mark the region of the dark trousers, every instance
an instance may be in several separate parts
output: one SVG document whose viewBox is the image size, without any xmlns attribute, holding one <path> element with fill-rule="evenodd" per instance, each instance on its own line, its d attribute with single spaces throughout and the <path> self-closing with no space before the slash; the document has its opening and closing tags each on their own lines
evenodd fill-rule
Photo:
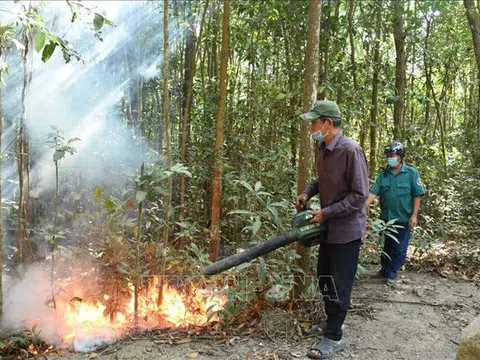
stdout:
<svg viewBox="0 0 480 360">
<path fill-rule="evenodd" d="M 381 256 L 381 265 L 385 277 L 391 279 L 396 279 L 399 271 L 406 261 L 407 251 L 411 233 L 409 224 L 396 224 L 404 227 L 402 228 L 396 228 L 398 233 L 389 233 L 397 239 L 395 240 L 388 235 L 384 234 L 384 247 Z"/>
<path fill-rule="evenodd" d="M 360 239 L 344 244 L 329 244 L 323 241 L 320 245 L 317 267 L 317 273 L 319 280 L 319 284 L 323 297 L 327 319 L 327 327 L 325 333 L 325 337 L 337 341 L 341 339 L 343 335 L 341 328 L 346 317 L 350 302 L 352 288 L 358 264 L 361 240 Z"/>
</svg>

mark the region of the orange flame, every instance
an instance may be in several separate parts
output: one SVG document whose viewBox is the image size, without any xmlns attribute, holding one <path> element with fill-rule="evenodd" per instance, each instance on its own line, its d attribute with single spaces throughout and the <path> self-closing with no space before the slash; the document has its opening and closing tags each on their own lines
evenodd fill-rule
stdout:
<svg viewBox="0 0 480 360">
<path fill-rule="evenodd" d="M 143 322 L 137 325 L 145 329 L 158 327 L 165 321 L 176 327 L 203 326 L 218 320 L 218 312 L 223 308 L 227 301 L 226 296 L 213 294 L 209 289 L 193 289 L 187 293 L 182 293 L 174 288 L 170 287 L 165 283 L 163 287 L 163 300 L 158 305 L 158 279 L 154 278 L 142 295 L 138 297 L 138 317 Z M 94 340 L 107 342 L 119 336 L 127 330 L 129 326 L 134 325 L 134 289 L 133 284 L 129 284 L 130 294 L 123 312 L 116 312 L 112 314 L 107 314 L 107 307 L 106 303 L 110 298 L 109 294 L 104 296 L 104 302 L 97 301 L 90 303 L 77 297 L 68 302 L 57 302 L 57 317 L 60 328 L 59 335 L 66 344 Z"/>
</svg>

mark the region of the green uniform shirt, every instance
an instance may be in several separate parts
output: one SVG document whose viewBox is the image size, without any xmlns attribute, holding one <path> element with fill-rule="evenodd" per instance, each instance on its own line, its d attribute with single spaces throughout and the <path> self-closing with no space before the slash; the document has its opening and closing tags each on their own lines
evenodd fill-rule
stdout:
<svg viewBox="0 0 480 360">
<path fill-rule="evenodd" d="M 413 212 L 413 199 L 419 196 L 423 196 L 425 192 L 424 186 L 420 178 L 418 171 L 413 167 L 403 163 L 401 170 L 395 175 L 390 167 L 382 171 L 378 176 L 372 188 L 372 193 L 380 198 L 380 203 L 381 211 L 380 218 L 387 221 L 397 219 L 397 223 L 407 223 Z"/>
</svg>

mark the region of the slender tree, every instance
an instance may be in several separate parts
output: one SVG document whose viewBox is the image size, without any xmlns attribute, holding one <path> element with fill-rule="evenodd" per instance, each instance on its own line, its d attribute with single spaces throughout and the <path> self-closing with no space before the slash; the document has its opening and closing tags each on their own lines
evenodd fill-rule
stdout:
<svg viewBox="0 0 480 360">
<path fill-rule="evenodd" d="M 395 78 L 396 98 L 394 104 L 394 116 L 393 120 L 394 126 L 394 139 L 401 139 L 403 131 L 403 122 L 405 107 L 405 94 L 406 72 L 405 36 L 404 23 L 404 7 L 403 0 L 392 1 L 394 13 L 394 38 L 396 53 L 396 69 Z"/>
<path fill-rule="evenodd" d="M 431 83 L 431 71 L 429 51 L 429 44 L 428 46 L 430 40 L 432 19 L 427 15 L 425 15 L 425 33 L 424 42 L 423 61 L 425 76 L 425 96 L 427 100 L 425 106 L 424 123 L 424 127 L 423 136 L 425 137 L 427 136 L 430 124 L 430 107 L 431 87 L 427 84 Z"/>
<path fill-rule="evenodd" d="M 164 0 L 164 49 L 163 72 L 163 109 L 165 132 L 165 143 L 166 167 L 168 170 L 172 165 L 171 135 L 169 113 L 169 64 L 169 35 L 168 0 Z M 165 246 L 167 245 L 169 236 L 169 230 L 171 207 L 172 181 L 172 177 L 170 176 L 167 181 L 167 194 L 165 198 L 165 205 L 164 209 L 165 215 L 165 221 L 163 233 L 163 242 Z"/>
<path fill-rule="evenodd" d="M 328 81 L 328 71 L 330 63 L 330 39 L 332 30 L 330 26 L 331 24 L 331 4 L 332 0 L 327 0 L 325 4 L 324 15 L 325 19 L 323 20 L 325 25 L 322 26 L 322 19 L 320 15 L 320 24 L 325 30 L 319 34 L 320 38 L 319 44 L 321 56 L 320 56 L 318 61 L 319 67 L 319 71 L 317 76 L 319 79 L 319 87 L 324 90 L 320 92 L 317 97 L 320 99 L 325 99 L 326 85 Z"/>
<path fill-rule="evenodd" d="M 163 109 L 165 132 L 165 142 L 166 168 L 170 169 L 172 165 L 171 136 L 169 113 L 169 10 L 169 4 L 168 0 L 164 0 L 164 51 L 163 74 Z M 171 215 L 172 189 L 173 185 L 171 175 L 167 179 L 166 193 L 164 201 L 164 225 L 162 237 L 162 249 L 161 266 L 162 276 L 159 288 L 158 304 L 161 304 L 163 300 L 163 293 L 164 275 L 166 264 L 167 249 L 170 231 L 169 230 Z"/>
<path fill-rule="evenodd" d="M 468 21 L 471 29 L 473 43 L 474 49 L 477 68 L 477 85 L 478 89 L 477 94 L 478 94 L 476 114 L 477 126 L 477 135 L 480 139 L 480 15 L 479 11 L 475 6 L 475 2 L 472 0 L 464 0 L 464 5 L 466 9 Z"/>
<path fill-rule="evenodd" d="M 21 113 L 19 125 L 18 142 L 18 154 L 17 161 L 19 181 L 19 196 L 17 214 L 17 234 L 18 262 L 23 263 L 25 254 L 24 247 L 26 240 L 27 215 L 26 214 L 25 187 L 25 168 L 27 152 L 25 130 L 25 125 L 28 111 L 27 106 L 27 100 L 31 79 L 31 73 L 29 69 L 29 58 L 31 38 L 30 30 L 28 26 L 24 25 L 24 39 L 23 62 L 23 84 L 21 98 Z"/>
<path fill-rule="evenodd" d="M 320 28 L 321 8 L 322 0 L 311 0 L 308 18 L 307 43 L 305 58 L 305 64 L 303 98 L 303 110 L 308 111 L 316 99 L 316 87 L 318 79 L 319 59 L 319 38 Z M 300 122 L 300 145 L 297 178 L 297 195 L 301 195 L 311 179 L 310 172 L 312 161 L 312 150 L 310 136 L 310 124 L 304 121 Z M 303 271 L 307 274 L 309 266 L 309 248 L 304 247 L 296 243 L 296 251 L 300 256 L 298 264 Z M 295 295 L 301 293 L 306 285 L 306 281 L 296 281 Z M 297 280 L 300 275 L 296 274 Z"/>
<path fill-rule="evenodd" d="M 353 96 L 355 100 L 356 107 L 357 107 L 360 113 L 364 113 L 361 108 L 362 106 L 359 96 L 359 90 L 357 69 L 356 58 L 355 43 L 354 30 L 354 23 L 355 7 L 356 5 L 355 0 L 349 0 L 348 17 L 348 31 L 350 50 L 350 70 L 352 78 L 354 91 Z M 363 148 L 365 144 L 365 135 L 366 131 L 365 126 L 365 120 L 362 115 L 361 118 L 354 121 L 358 124 L 359 138 L 361 147 Z"/>
<path fill-rule="evenodd" d="M 181 132 L 181 138 L 180 151 L 181 163 L 187 166 L 189 161 L 188 160 L 187 150 L 190 134 L 190 114 L 193 101 L 193 82 L 196 70 L 196 61 L 202 35 L 205 16 L 210 2 L 207 0 L 205 6 L 201 19 L 199 35 L 198 39 L 196 38 L 195 27 L 191 11 L 189 15 L 189 25 L 186 30 L 185 66 L 184 73 L 184 99 Z M 181 222 L 185 217 L 186 213 L 185 202 L 185 197 L 187 186 L 187 180 L 185 174 L 180 174 L 180 207 L 179 214 Z M 184 238 L 180 237 L 178 245 L 179 250 L 184 248 Z"/>
<path fill-rule="evenodd" d="M 375 38 L 373 60 L 372 67 L 373 65 L 372 90 L 371 100 L 370 123 L 370 174 L 376 174 L 376 158 L 377 136 L 377 128 L 378 120 L 377 122 L 378 106 L 378 93 L 380 65 L 380 44 L 381 40 L 382 10 L 381 2 L 377 1 L 375 3 L 375 16 L 376 20 L 375 31 Z"/>
<path fill-rule="evenodd" d="M 216 125 L 216 134 L 214 160 L 212 191 L 211 231 L 209 252 L 210 260 L 215 262 L 218 258 L 220 237 L 220 230 L 219 226 L 221 209 L 223 162 L 222 160 L 224 118 L 227 96 L 227 73 L 230 36 L 229 32 L 230 16 L 230 0 L 224 0 L 224 6 L 222 30 L 222 40 L 220 66 L 219 89 L 219 98 Z"/>
</svg>

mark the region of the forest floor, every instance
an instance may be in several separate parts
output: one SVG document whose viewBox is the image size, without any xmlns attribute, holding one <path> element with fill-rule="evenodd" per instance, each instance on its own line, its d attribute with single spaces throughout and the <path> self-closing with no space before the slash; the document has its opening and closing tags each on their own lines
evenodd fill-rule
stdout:
<svg viewBox="0 0 480 360">
<path fill-rule="evenodd" d="M 432 273 L 403 272 L 396 288 L 389 288 L 380 281 L 366 275 L 356 282 L 352 299 L 353 307 L 346 320 L 344 334 L 345 350 L 334 357 L 336 359 L 368 359 L 372 360 L 389 359 L 454 359 L 462 333 L 462 329 L 480 313 L 480 288 L 468 281 L 447 279 Z M 56 360 L 65 359 L 69 360 L 92 359 L 116 360 L 183 359 L 249 359 L 307 359 L 306 350 L 318 340 L 313 337 L 298 336 L 298 324 L 304 324 L 305 316 L 304 312 L 292 313 L 276 310 L 262 314 L 262 331 L 252 335 L 234 336 L 218 340 L 206 337 L 201 339 L 187 338 L 177 341 L 177 345 L 170 344 L 165 334 L 140 338 L 131 338 L 115 343 L 95 353 L 83 354 L 62 353 L 42 355 L 41 359 Z"/>
</svg>

